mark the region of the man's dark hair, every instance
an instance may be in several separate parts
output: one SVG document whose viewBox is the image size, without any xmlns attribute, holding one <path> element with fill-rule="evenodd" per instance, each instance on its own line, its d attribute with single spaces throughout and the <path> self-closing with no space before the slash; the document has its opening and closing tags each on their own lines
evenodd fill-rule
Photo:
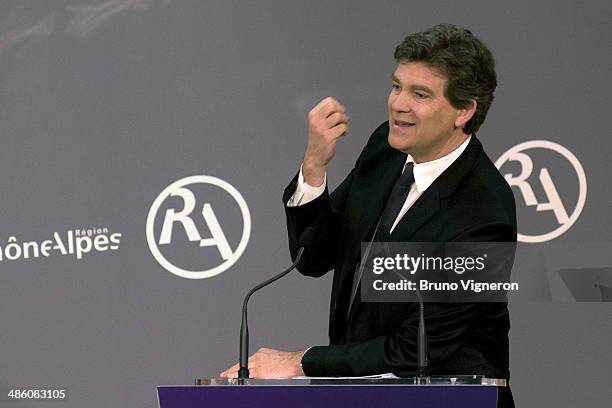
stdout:
<svg viewBox="0 0 612 408">
<path fill-rule="evenodd" d="M 494 59 L 489 49 L 467 29 L 449 24 L 439 24 L 425 31 L 412 34 L 406 37 L 402 43 L 395 50 L 394 57 L 398 63 L 407 62 L 423 62 L 446 76 L 447 80 L 445 95 L 451 105 L 458 109 L 464 108 L 470 104 L 473 99 L 477 102 L 477 107 L 473 117 L 464 125 L 463 133 L 470 134 L 476 132 L 484 121 L 488 110 L 494 98 L 494 91 L 497 85 L 494 64 Z"/>
</svg>

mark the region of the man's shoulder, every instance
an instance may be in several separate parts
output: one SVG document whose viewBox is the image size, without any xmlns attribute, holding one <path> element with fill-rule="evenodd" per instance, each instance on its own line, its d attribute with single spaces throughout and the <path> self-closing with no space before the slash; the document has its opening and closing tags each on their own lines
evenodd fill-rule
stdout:
<svg viewBox="0 0 612 408">
<path fill-rule="evenodd" d="M 390 157 L 393 157 L 404 154 L 390 147 L 388 140 L 389 128 L 388 120 L 378 126 L 371 134 L 366 144 L 359 155 L 358 164 L 364 165 L 367 167 L 380 164 L 381 161 L 389 160 Z"/>
<path fill-rule="evenodd" d="M 470 172 L 469 171 L 457 193 L 463 197 L 467 197 L 472 205 L 472 210 L 477 211 L 484 220 L 489 215 L 494 218 L 501 216 L 514 222 L 515 218 L 515 204 L 514 195 L 511 188 L 483 149 L 481 149 Z"/>
<path fill-rule="evenodd" d="M 362 157 L 365 155 L 371 155 L 382 152 L 391 148 L 388 142 L 389 125 L 387 120 L 378 126 L 369 136 L 366 143 L 361 152 L 360 157 Z"/>
<path fill-rule="evenodd" d="M 483 149 L 474 165 L 472 177 L 473 180 L 479 188 L 486 192 L 490 192 L 496 195 L 505 200 L 514 200 L 512 191 L 509 185 Z"/>
<path fill-rule="evenodd" d="M 390 148 L 388 143 L 389 125 L 389 121 L 384 121 L 374 130 L 370 136 L 364 149 L 373 148 Z"/>
</svg>

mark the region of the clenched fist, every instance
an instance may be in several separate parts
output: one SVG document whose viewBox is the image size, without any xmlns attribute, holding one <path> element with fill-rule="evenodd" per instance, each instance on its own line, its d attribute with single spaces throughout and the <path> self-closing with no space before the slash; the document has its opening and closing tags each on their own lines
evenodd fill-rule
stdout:
<svg viewBox="0 0 612 408">
<path fill-rule="evenodd" d="M 342 136 L 348 133 L 348 125 L 349 117 L 346 115 L 344 106 L 333 98 L 327 97 L 317 104 L 308 114 L 309 134 L 307 147 L 303 162 L 302 170 L 306 183 L 312 186 L 319 186 L 323 183 L 325 175 L 325 167 L 331 160 L 335 154 L 337 140 Z"/>
</svg>

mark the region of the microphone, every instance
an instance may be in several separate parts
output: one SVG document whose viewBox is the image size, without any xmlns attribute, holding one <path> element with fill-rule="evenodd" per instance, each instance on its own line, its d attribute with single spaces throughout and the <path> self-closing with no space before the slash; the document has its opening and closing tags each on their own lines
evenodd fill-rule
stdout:
<svg viewBox="0 0 612 408">
<path fill-rule="evenodd" d="M 239 367 L 238 376 L 238 380 L 244 380 L 249 378 L 248 360 L 249 350 L 249 335 L 247 318 L 248 302 L 253 293 L 285 276 L 295 268 L 301 259 L 305 248 L 311 246 L 315 239 L 314 227 L 308 227 L 302 234 L 299 241 L 299 250 L 295 260 L 291 266 L 279 274 L 259 284 L 250 290 L 244 298 L 242 310 L 242 318 L 240 334 Z"/>
</svg>

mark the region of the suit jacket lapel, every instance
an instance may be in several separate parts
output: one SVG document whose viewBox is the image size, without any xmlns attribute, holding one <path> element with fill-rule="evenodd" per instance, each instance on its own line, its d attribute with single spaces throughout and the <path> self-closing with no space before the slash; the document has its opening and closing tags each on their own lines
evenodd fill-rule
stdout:
<svg viewBox="0 0 612 408">
<path fill-rule="evenodd" d="M 440 198 L 438 188 L 434 182 L 415 202 L 408 211 L 402 218 L 391 234 L 390 241 L 408 241 L 420 227 L 440 209 Z"/>
<path fill-rule="evenodd" d="M 361 216 L 359 233 L 357 238 L 359 242 L 368 242 L 372 237 L 375 229 L 393 187 L 402 170 L 406 159 L 406 155 L 394 149 L 389 148 L 389 156 L 385 158 L 381 167 L 376 172 L 372 172 L 359 190 L 356 196 L 363 208 Z"/>
</svg>

